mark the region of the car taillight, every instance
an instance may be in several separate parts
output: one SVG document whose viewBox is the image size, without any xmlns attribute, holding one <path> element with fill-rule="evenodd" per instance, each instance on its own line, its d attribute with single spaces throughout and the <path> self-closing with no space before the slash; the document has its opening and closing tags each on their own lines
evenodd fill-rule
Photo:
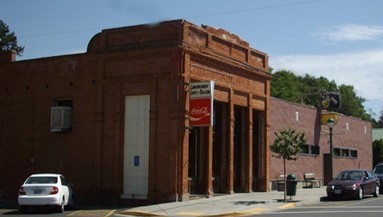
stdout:
<svg viewBox="0 0 383 217">
<path fill-rule="evenodd" d="M 23 187 L 20 187 L 19 190 L 19 195 L 26 195 L 26 193 Z"/>
<path fill-rule="evenodd" d="M 56 194 L 60 191 L 59 190 L 57 187 L 52 187 L 52 189 L 50 193 L 51 195 Z"/>
</svg>

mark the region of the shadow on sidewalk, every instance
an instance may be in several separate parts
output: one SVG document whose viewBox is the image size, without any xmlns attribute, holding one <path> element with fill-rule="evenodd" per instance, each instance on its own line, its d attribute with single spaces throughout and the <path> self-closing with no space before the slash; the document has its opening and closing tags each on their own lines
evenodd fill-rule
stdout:
<svg viewBox="0 0 383 217">
<path fill-rule="evenodd" d="M 248 206 L 260 204 L 266 204 L 266 201 L 239 201 L 232 203 L 235 205 L 243 205 Z"/>
</svg>

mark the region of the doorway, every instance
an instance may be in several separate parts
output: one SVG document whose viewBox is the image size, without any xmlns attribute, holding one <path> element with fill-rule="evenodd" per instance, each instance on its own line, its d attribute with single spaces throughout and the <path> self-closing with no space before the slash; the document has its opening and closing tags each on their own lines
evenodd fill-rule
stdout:
<svg viewBox="0 0 383 217">
<path fill-rule="evenodd" d="M 260 183 L 261 178 L 265 176 L 264 172 L 265 173 L 263 165 L 263 161 L 262 156 L 266 155 L 265 154 L 265 141 L 264 137 L 265 133 L 265 112 L 261 111 L 253 110 L 253 144 L 253 158 L 252 156 L 253 162 L 253 170 L 252 172 L 253 176 L 252 191 L 256 192 L 261 190 Z"/>
<path fill-rule="evenodd" d="M 247 167 L 246 160 L 247 162 L 246 151 L 246 145 L 248 140 L 247 137 L 248 130 L 247 123 L 247 110 L 245 107 L 235 106 L 234 111 L 234 115 L 235 119 L 234 124 L 234 192 L 246 192 L 246 175 Z"/>
<path fill-rule="evenodd" d="M 228 104 L 215 101 L 213 113 L 214 117 L 213 130 L 213 146 L 212 167 L 213 193 L 226 193 L 228 188 L 227 186 L 228 154 L 227 152 L 228 148 L 228 117 L 227 119 Z M 208 144 L 208 127 L 192 127 L 189 133 L 189 155 L 188 180 L 189 184 L 188 186 L 190 194 L 202 194 L 206 193 L 207 185 L 207 164 L 208 166 L 206 151 Z"/>
</svg>

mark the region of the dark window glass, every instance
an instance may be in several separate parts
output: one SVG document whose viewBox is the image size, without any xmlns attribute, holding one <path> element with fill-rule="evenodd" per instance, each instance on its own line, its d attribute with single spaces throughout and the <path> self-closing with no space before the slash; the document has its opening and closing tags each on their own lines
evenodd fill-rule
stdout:
<svg viewBox="0 0 383 217">
<path fill-rule="evenodd" d="M 341 156 L 341 149 L 337 148 L 335 148 L 333 149 L 334 153 L 333 151 L 334 155 L 335 156 Z"/>
<path fill-rule="evenodd" d="M 301 146 L 301 152 L 299 153 L 304 154 L 309 154 L 310 153 L 309 150 L 310 149 L 309 145 L 305 144 Z"/>
<path fill-rule="evenodd" d="M 320 151 L 320 147 L 317 145 L 313 145 L 315 146 L 311 146 L 311 154 L 314 155 L 319 155 Z"/>
<path fill-rule="evenodd" d="M 342 156 L 343 157 L 349 157 L 349 149 L 343 149 L 341 150 Z"/>
<path fill-rule="evenodd" d="M 350 150 L 350 157 L 355 158 L 357 158 L 357 150 Z"/>
<path fill-rule="evenodd" d="M 44 184 L 53 183 L 57 183 L 57 177 L 30 177 L 26 182 L 26 184 Z"/>
</svg>

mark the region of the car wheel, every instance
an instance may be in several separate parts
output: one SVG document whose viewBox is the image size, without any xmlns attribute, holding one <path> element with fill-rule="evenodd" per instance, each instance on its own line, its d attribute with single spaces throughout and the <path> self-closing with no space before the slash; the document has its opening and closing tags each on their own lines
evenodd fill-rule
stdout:
<svg viewBox="0 0 383 217">
<path fill-rule="evenodd" d="M 29 207 L 25 205 L 23 205 L 19 207 L 19 210 L 23 213 L 27 213 L 29 209 Z"/>
<path fill-rule="evenodd" d="M 355 199 L 362 200 L 363 198 L 363 190 L 361 187 L 358 189 L 357 198 Z"/>
<path fill-rule="evenodd" d="M 61 203 L 62 204 L 57 207 L 57 211 L 60 213 L 63 213 L 64 212 L 65 200 L 65 199 L 64 196 Z"/>
<path fill-rule="evenodd" d="M 379 185 L 376 185 L 375 191 L 373 195 L 374 197 L 378 197 L 379 195 L 380 188 Z"/>
</svg>

